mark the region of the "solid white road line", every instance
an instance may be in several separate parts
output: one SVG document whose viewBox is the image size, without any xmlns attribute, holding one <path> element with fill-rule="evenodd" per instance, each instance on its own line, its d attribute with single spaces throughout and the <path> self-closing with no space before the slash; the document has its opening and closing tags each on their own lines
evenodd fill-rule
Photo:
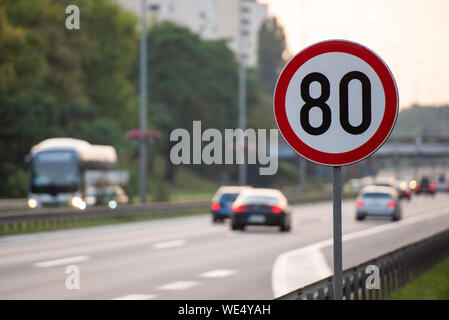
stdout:
<svg viewBox="0 0 449 320">
<path fill-rule="evenodd" d="M 112 300 L 147 300 L 154 299 L 158 296 L 157 295 L 151 294 L 130 294 L 128 295 L 127 295 L 111 299 Z"/>
<path fill-rule="evenodd" d="M 286 252 L 281 254 L 276 259 L 272 271 L 272 290 L 275 298 L 285 294 L 293 290 L 322 279 L 333 274 L 320 250 L 333 244 L 332 238 L 308 246 Z M 396 229 L 428 220 L 449 215 L 449 210 L 446 208 L 441 208 L 422 214 L 404 219 L 394 223 L 382 225 L 343 235 L 342 240 L 343 242 L 374 235 L 387 231 Z M 315 270 L 310 273 L 310 266 L 314 265 Z"/>
<path fill-rule="evenodd" d="M 58 259 L 45 261 L 34 263 L 34 266 L 38 268 L 44 268 L 56 266 L 82 262 L 90 260 L 90 257 L 85 255 L 80 255 L 82 256 L 76 256 Z"/>
<path fill-rule="evenodd" d="M 176 282 L 169 283 L 158 287 L 158 289 L 163 290 L 183 290 L 188 289 L 192 287 L 196 286 L 200 284 L 200 282 L 194 281 L 174 281 Z"/>
<path fill-rule="evenodd" d="M 153 245 L 153 248 L 157 250 L 167 249 L 170 248 L 182 246 L 186 244 L 187 242 L 186 240 L 182 239 L 176 239 L 178 240 L 174 240 L 163 242 L 157 243 Z"/>
<path fill-rule="evenodd" d="M 202 273 L 201 275 L 200 273 L 200 277 L 205 278 L 220 278 L 230 276 L 236 273 L 236 270 L 222 269 L 216 269 L 218 270 L 214 270 Z"/>
</svg>

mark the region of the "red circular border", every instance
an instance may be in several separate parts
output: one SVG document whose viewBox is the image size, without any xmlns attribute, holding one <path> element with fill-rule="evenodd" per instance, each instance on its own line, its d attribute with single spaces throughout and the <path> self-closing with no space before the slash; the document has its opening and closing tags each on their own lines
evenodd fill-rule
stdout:
<svg viewBox="0 0 449 320">
<path fill-rule="evenodd" d="M 331 40 L 315 44 L 305 49 L 296 55 L 284 68 L 280 75 L 275 89 L 274 98 L 274 112 L 276 121 L 279 129 L 286 142 L 298 153 L 302 156 L 312 161 L 320 164 L 334 166 L 347 165 L 361 160 L 367 157 L 373 153 L 383 144 L 390 134 L 396 121 L 399 106 L 398 95 L 396 84 L 392 75 L 385 63 L 373 52 L 367 48 L 359 44 L 352 42 L 340 40 Z M 376 72 L 381 81 L 385 95 L 385 112 L 379 128 L 369 140 L 358 148 L 342 153 L 329 153 L 320 151 L 306 145 L 294 132 L 290 126 L 286 112 L 285 103 L 285 99 L 288 86 L 293 76 L 300 67 L 306 62 L 314 57 L 329 52 L 340 52 L 353 55 L 363 60 L 370 65 L 372 69 Z"/>
</svg>

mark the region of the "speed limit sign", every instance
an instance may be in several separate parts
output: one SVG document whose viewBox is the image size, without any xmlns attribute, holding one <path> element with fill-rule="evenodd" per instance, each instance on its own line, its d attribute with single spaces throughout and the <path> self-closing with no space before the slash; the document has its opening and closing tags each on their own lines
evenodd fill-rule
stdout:
<svg viewBox="0 0 449 320">
<path fill-rule="evenodd" d="M 374 52 L 357 43 L 340 40 L 331 40 L 315 44 L 303 50 L 287 63 L 280 75 L 274 92 L 274 113 L 279 130 L 286 141 L 296 152 L 307 159 L 320 164 L 332 166 L 333 184 L 333 297 L 338 300 L 342 299 L 342 235 L 341 202 L 341 166 L 358 162 L 375 152 L 386 140 L 390 134 L 396 121 L 399 105 L 398 91 L 394 78 L 387 65 Z"/>
<path fill-rule="evenodd" d="M 280 132 L 288 144 L 298 153 L 307 159 L 320 164 L 331 166 L 340 166 L 355 163 L 374 153 L 386 140 L 390 134 L 396 121 L 399 105 L 398 91 L 394 78 L 387 65 L 371 50 L 354 42 L 339 40 L 331 40 L 315 44 L 305 49 L 295 56 L 285 67 L 279 76 L 274 95 L 274 113 Z"/>
</svg>

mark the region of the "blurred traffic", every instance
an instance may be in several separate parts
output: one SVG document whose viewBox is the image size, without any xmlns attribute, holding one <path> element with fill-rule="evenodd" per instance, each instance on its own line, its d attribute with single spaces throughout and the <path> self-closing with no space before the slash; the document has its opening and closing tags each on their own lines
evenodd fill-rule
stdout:
<svg viewBox="0 0 449 320">
<path fill-rule="evenodd" d="M 113 299 L 117 298 L 220 299 L 273 299 L 299 283 L 294 280 L 309 281 L 308 274 L 326 276 L 331 259 L 332 217 L 332 169 L 299 157 L 278 133 L 273 110 L 273 93 L 281 71 L 296 53 L 318 41 L 341 38 L 369 45 L 386 61 L 400 88 L 400 109 L 391 134 L 373 155 L 341 168 L 343 187 L 342 209 L 345 268 L 449 228 L 449 92 L 446 32 L 449 20 L 444 14 L 449 7 L 445 2 L 391 1 L 365 3 L 355 0 L 340 1 L 208 0 L 102 0 L 52 1 L 4 0 L 0 2 L 0 246 L 0 299 Z M 298 103 L 294 99 L 304 98 L 302 85 L 292 89 L 292 106 L 303 104 L 310 112 L 309 126 L 316 129 L 330 107 L 333 121 L 341 118 L 331 100 L 314 80 L 305 92 L 311 101 Z M 355 104 L 347 102 L 347 127 L 357 126 L 362 117 L 374 125 L 381 120 L 382 107 L 376 116 L 370 116 L 371 103 L 359 115 Z M 65 286 L 65 267 L 72 264 L 81 267 L 82 290 L 68 290 Z M 374 88 L 367 102 L 385 100 L 375 84 L 369 82 L 361 87 Z M 358 100 L 357 85 L 346 83 L 348 101 Z M 226 142 L 226 132 L 247 131 L 248 137 L 240 141 L 236 133 Z M 274 163 L 275 172 L 260 174 Z M 330 79 L 331 93 L 336 93 L 334 79 Z M 307 275 L 294 273 L 306 266 Z M 291 116 L 300 117 L 299 107 Z"/>
</svg>

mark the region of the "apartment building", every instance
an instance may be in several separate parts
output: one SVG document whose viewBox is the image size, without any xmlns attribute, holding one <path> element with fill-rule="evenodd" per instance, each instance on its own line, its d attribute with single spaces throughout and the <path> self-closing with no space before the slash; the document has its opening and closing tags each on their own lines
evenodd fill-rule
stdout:
<svg viewBox="0 0 449 320">
<path fill-rule="evenodd" d="M 204 39 L 214 40 L 215 39 L 226 39 L 230 48 L 239 56 L 239 51 L 247 66 L 257 66 L 258 33 L 267 16 L 267 6 L 254 0 L 147 0 L 147 20 L 150 24 L 165 21 L 169 21 L 185 27 L 196 33 Z M 120 4 L 140 16 L 141 12 L 141 0 L 115 0 Z"/>
</svg>

